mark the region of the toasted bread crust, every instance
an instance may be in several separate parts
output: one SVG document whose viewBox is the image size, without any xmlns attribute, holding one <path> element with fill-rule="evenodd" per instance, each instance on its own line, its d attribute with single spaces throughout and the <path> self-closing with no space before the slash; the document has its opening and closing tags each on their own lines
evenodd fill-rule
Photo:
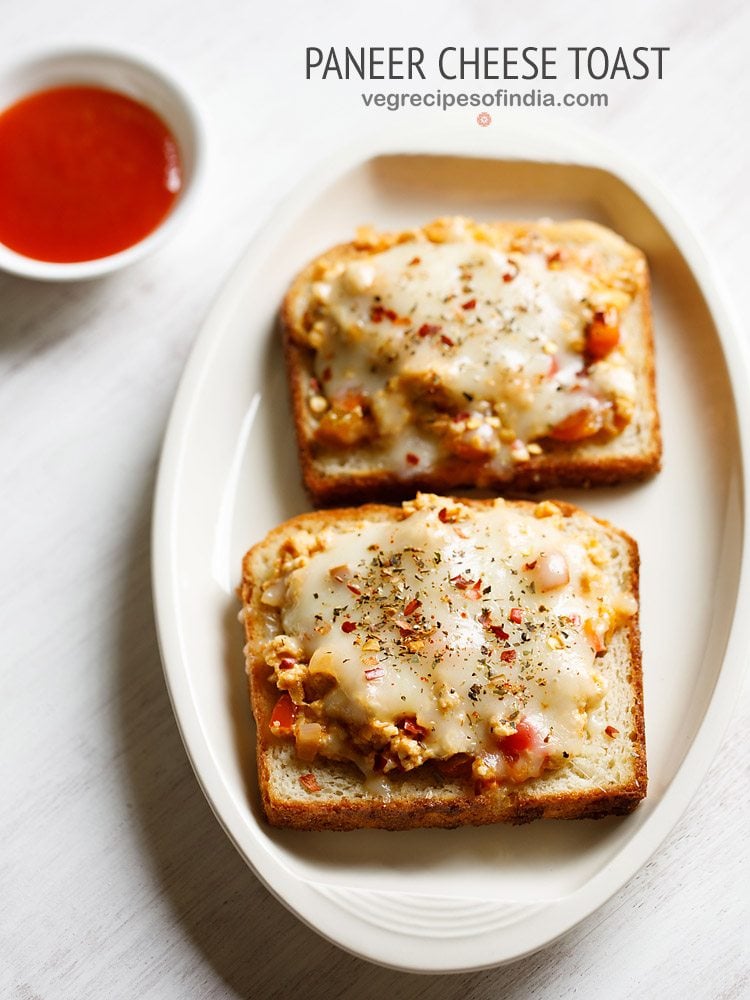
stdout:
<svg viewBox="0 0 750 1000">
<path fill-rule="evenodd" d="M 328 472 L 316 456 L 309 413 L 306 402 L 306 388 L 313 373 L 314 351 L 297 343 L 299 333 L 294 306 L 321 264 L 365 256 L 372 251 L 353 242 L 336 246 L 311 263 L 295 278 L 283 303 L 280 316 L 282 339 L 303 482 L 315 506 L 326 506 L 339 503 L 405 499 L 419 490 L 442 493 L 475 487 L 499 491 L 511 495 L 558 487 L 592 487 L 639 480 L 658 472 L 661 466 L 662 446 L 657 401 L 649 271 L 644 272 L 638 295 L 644 356 L 638 384 L 642 412 L 647 416 L 647 429 L 640 435 L 638 450 L 629 454 L 617 453 L 618 438 L 597 448 L 586 442 L 582 447 L 546 439 L 543 453 L 501 473 L 477 464 L 448 457 L 431 471 L 405 475 L 382 469 Z M 520 233 L 533 227 L 550 235 L 561 234 L 572 243 L 590 240 L 592 231 L 622 242 L 608 230 L 587 221 L 554 224 L 497 223 L 496 227 Z M 644 257 L 635 247 L 627 247 L 633 257 Z"/>
<path fill-rule="evenodd" d="M 543 779 L 477 793 L 471 781 L 452 780 L 446 789 L 444 779 L 428 764 L 417 770 L 432 775 L 442 792 L 438 797 L 430 788 L 399 795 L 397 788 L 410 789 L 410 775 L 396 779 L 390 800 L 364 792 L 364 779 L 355 765 L 317 760 L 314 765 L 299 765 L 300 774 L 312 768 L 318 774 L 332 768 L 347 775 L 358 794 L 342 798 L 301 791 L 296 799 L 275 792 L 272 771 L 281 746 L 289 747 L 291 742 L 271 735 L 268 725 L 278 692 L 269 679 L 270 669 L 260 656 L 259 603 L 259 565 L 265 553 L 276 548 L 293 528 L 317 531 L 331 524 L 332 511 L 303 514 L 279 526 L 245 555 L 239 595 L 246 612 L 244 617 L 250 701 L 257 726 L 257 763 L 263 808 L 271 825 L 308 830 L 347 830 L 370 828 L 401 830 L 423 827 L 453 827 L 504 822 L 518 824 L 537 819 L 595 818 L 630 813 L 646 794 L 647 775 L 642 686 L 642 661 L 638 611 L 627 625 L 632 727 L 628 735 L 632 757 L 631 780 L 608 790 L 596 787 L 574 792 L 545 794 Z M 639 557 L 637 544 L 626 532 L 563 501 L 554 501 L 566 517 L 583 514 L 622 542 L 628 555 L 631 594 L 639 600 Z M 394 519 L 399 509 L 370 503 L 364 507 L 335 510 L 335 523 Z M 477 508 L 491 505 L 494 501 L 461 499 L 461 503 Z M 533 509 L 534 502 L 519 500 L 511 503 Z"/>
</svg>

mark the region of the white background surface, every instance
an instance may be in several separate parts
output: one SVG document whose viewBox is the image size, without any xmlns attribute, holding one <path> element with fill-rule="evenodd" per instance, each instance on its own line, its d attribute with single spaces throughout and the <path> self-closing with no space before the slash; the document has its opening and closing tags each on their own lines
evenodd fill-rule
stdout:
<svg viewBox="0 0 750 1000">
<path fill-rule="evenodd" d="M 188 84 L 206 116 L 210 163 L 205 191 L 188 226 L 158 256 L 121 275 L 89 284 L 49 287 L 0 275 L 0 404 L 3 534 L 0 609 L 2 624 L 0 803 L 0 994 L 21 998 L 154 997 L 435 997 L 440 998 L 659 997 L 738 998 L 750 994 L 747 735 L 750 724 L 747 684 L 710 775 L 688 813 L 653 860 L 604 908 L 547 951 L 500 970 L 453 978 L 409 976 L 376 968 L 340 952 L 297 922 L 254 880 L 215 822 L 189 768 L 168 703 L 157 652 L 150 598 L 148 532 L 155 466 L 163 429 L 182 364 L 209 304 L 259 221 L 285 192 L 277 179 L 321 153 L 363 118 L 357 86 L 303 82 L 304 45 L 417 44 L 434 50 L 448 44 L 670 45 L 663 81 L 611 85 L 609 110 L 563 112 L 568 121 L 592 128 L 657 174 L 694 225 L 739 306 L 748 284 L 747 197 L 750 16 L 742 3 L 567 3 L 382 3 L 378 5 L 221 2 L 92 1 L 2 3 L 1 59 L 40 47 L 88 42 L 132 48 L 160 61 Z M 388 127 L 389 112 L 372 113 L 372 128 Z"/>
</svg>

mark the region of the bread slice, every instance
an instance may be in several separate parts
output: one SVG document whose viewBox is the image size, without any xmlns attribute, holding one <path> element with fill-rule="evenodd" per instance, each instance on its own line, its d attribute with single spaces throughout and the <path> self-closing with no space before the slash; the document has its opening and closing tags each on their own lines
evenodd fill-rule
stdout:
<svg viewBox="0 0 750 1000">
<path fill-rule="evenodd" d="M 446 492 L 465 487 L 518 490 L 615 483 L 645 476 L 660 468 L 661 444 L 656 397 L 648 267 L 642 253 L 608 229 L 588 221 L 480 223 L 452 217 L 398 234 L 361 230 L 353 242 L 337 246 L 310 263 L 293 281 L 281 310 L 285 351 L 303 480 L 315 504 L 409 497 L 418 489 Z"/>
<path fill-rule="evenodd" d="M 638 549 L 629 535 L 567 503 L 453 499 L 421 495 L 401 508 L 378 505 L 305 514 L 283 523 L 245 555 L 241 588 L 250 697 L 256 723 L 259 784 L 266 816 L 272 825 L 310 830 L 392 829 L 603 816 L 630 812 L 645 795 L 647 782 L 638 615 Z M 294 721 L 278 720 L 276 705 L 296 703 Z M 563 575 L 547 572 L 559 556 L 567 565 L 569 581 Z M 515 745 L 525 726 L 535 739 L 531 746 Z"/>
</svg>

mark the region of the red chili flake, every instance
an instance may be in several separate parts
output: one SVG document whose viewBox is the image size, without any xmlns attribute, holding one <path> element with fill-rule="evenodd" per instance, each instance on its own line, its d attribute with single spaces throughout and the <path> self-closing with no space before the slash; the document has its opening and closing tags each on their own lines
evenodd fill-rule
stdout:
<svg viewBox="0 0 750 1000">
<path fill-rule="evenodd" d="M 415 466 L 419 464 L 420 460 L 419 456 L 412 452 L 408 452 L 405 457 L 408 464 Z"/>
<path fill-rule="evenodd" d="M 481 600 L 481 594 L 482 582 L 480 578 L 470 586 L 465 592 L 466 597 L 471 600 Z"/>
<path fill-rule="evenodd" d="M 417 739 L 422 739 L 427 734 L 427 730 L 415 721 L 417 720 L 405 719 L 402 727 L 404 732 L 415 737 Z"/>
<path fill-rule="evenodd" d="M 537 564 L 537 560 L 532 561 L 534 562 L 528 562 L 524 565 L 524 569 L 529 571 L 534 569 L 535 568 Z"/>
<path fill-rule="evenodd" d="M 489 629 L 496 637 L 502 641 L 509 639 L 509 634 L 504 629 L 502 625 L 490 625 Z"/>
<path fill-rule="evenodd" d="M 418 256 L 414 256 L 409 262 L 409 266 L 413 266 L 417 265 L 421 263 L 421 258 Z"/>
<path fill-rule="evenodd" d="M 278 667 L 279 670 L 286 670 L 291 669 L 297 665 L 297 661 L 293 659 L 289 658 L 284 658 L 279 662 Z"/>
<path fill-rule="evenodd" d="M 447 508 L 444 507 L 439 511 L 438 516 L 439 520 L 443 523 L 447 523 L 449 519 Z"/>
<path fill-rule="evenodd" d="M 310 772 L 302 775 L 298 778 L 300 783 L 308 792 L 313 793 L 319 792 L 321 788 L 314 774 Z"/>
<path fill-rule="evenodd" d="M 356 630 L 356 623 L 349 621 L 344 621 L 341 626 L 342 631 L 348 634 Z"/>
<path fill-rule="evenodd" d="M 440 338 L 441 342 L 447 346 L 451 347 L 454 346 L 454 342 L 448 335 L 442 334 Z"/>
<path fill-rule="evenodd" d="M 619 735 L 619 730 L 614 727 L 610 725 L 605 728 L 605 732 L 610 738 L 614 738 L 614 736 Z"/>
<path fill-rule="evenodd" d="M 519 268 L 515 261 L 510 260 L 508 262 L 513 269 L 512 271 L 505 272 L 502 276 L 503 281 L 506 283 L 512 282 L 519 272 Z"/>
<path fill-rule="evenodd" d="M 356 596 L 360 596 L 362 592 L 360 588 L 354 584 L 348 583 L 347 588 Z"/>
<path fill-rule="evenodd" d="M 506 649 L 501 652 L 501 661 L 510 663 L 516 659 L 516 649 Z"/>
<path fill-rule="evenodd" d="M 384 317 L 392 322 L 390 323 L 395 323 L 398 318 L 398 313 L 393 311 L 393 309 L 386 309 L 385 306 L 373 306 L 372 311 L 377 313 L 380 318 L 374 322 L 379 323 Z"/>
<path fill-rule="evenodd" d="M 383 307 L 379 305 L 371 307 L 370 317 L 371 321 L 377 324 L 381 323 L 385 315 L 385 311 Z"/>
<path fill-rule="evenodd" d="M 478 619 L 481 624 L 486 627 L 491 624 L 491 615 L 489 610 L 485 606 L 481 612 Z"/>
<path fill-rule="evenodd" d="M 441 325 L 424 323 L 419 328 L 417 332 L 418 336 L 425 337 L 440 332 L 442 328 Z"/>
<path fill-rule="evenodd" d="M 511 608 L 509 615 L 509 620 L 516 624 L 521 624 L 523 619 L 522 613 L 522 609 L 518 608 Z"/>
<path fill-rule="evenodd" d="M 404 607 L 404 614 L 407 618 L 416 611 L 422 606 L 422 602 L 417 599 L 411 599 Z"/>
<path fill-rule="evenodd" d="M 371 668 L 364 671 L 364 673 L 366 680 L 371 681 L 381 677 L 385 676 L 385 671 L 383 667 L 378 666 L 378 667 Z"/>
<path fill-rule="evenodd" d="M 576 613 L 568 616 L 568 621 L 572 627 L 580 627 L 581 623 L 581 616 Z"/>
<path fill-rule="evenodd" d="M 477 303 L 475 297 L 463 303 L 461 307 L 464 310 L 472 310 L 476 308 Z"/>
<path fill-rule="evenodd" d="M 459 574 L 449 579 L 459 590 L 465 590 L 471 586 L 475 586 L 475 582 L 461 574 Z"/>
</svg>

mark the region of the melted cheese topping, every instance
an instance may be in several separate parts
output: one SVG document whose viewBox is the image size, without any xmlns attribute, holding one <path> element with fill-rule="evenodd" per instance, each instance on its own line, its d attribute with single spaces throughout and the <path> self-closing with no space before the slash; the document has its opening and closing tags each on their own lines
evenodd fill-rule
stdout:
<svg viewBox="0 0 750 1000">
<path fill-rule="evenodd" d="M 324 267 L 312 287 L 307 344 L 315 349 L 315 374 L 308 399 L 318 447 L 340 449 L 356 444 L 379 451 L 384 465 L 424 473 L 447 455 L 483 463 L 496 470 L 530 459 L 527 445 L 555 435 L 562 424 L 564 440 L 619 433 L 629 420 L 635 404 L 635 380 L 621 345 L 622 316 L 629 306 L 638 283 L 593 273 L 590 259 L 537 237 L 520 246 L 507 239 L 496 246 L 478 240 L 468 220 L 447 220 L 440 231 L 440 242 L 417 238 Z M 595 358 L 587 353 L 587 332 L 596 316 L 607 316 L 612 339 L 598 342 Z M 581 412 L 591 414 L 588 424 L 580 419 Z"/>
<path fill-rule="evenodd" d="M 298 538 L 291 558 L 288 550 L 262 595 L 265 605 L 278 610 L 277 632 L 265 649 L 278 688 L 289 691 L 298 707 L 296 736 L 302 723 L 318 722 L 313 753 L 355 761 L 365 771 L 415 768 L 428 760 L 444 761 L 467 754 L 476 777 L 521 780 L 561 764 L 587 740 L 591 714 L 601 702 L 605 684 L 596 669 L 594 647 L 602 649 L 608 635 L 636 609 L 630 597 L 608 591 L 595 563 L 603 560 L 597 540 L 569 530 L 560 509 L 546 501 L 532 510 L 497 502 L 477 510 L 440 497 L 422 496 L 404 506 L 402 519 L 344 524 L 326 536 Z M 521 724 L 535 736 L 523 753 L 502 752 Z"/>
</svg>

